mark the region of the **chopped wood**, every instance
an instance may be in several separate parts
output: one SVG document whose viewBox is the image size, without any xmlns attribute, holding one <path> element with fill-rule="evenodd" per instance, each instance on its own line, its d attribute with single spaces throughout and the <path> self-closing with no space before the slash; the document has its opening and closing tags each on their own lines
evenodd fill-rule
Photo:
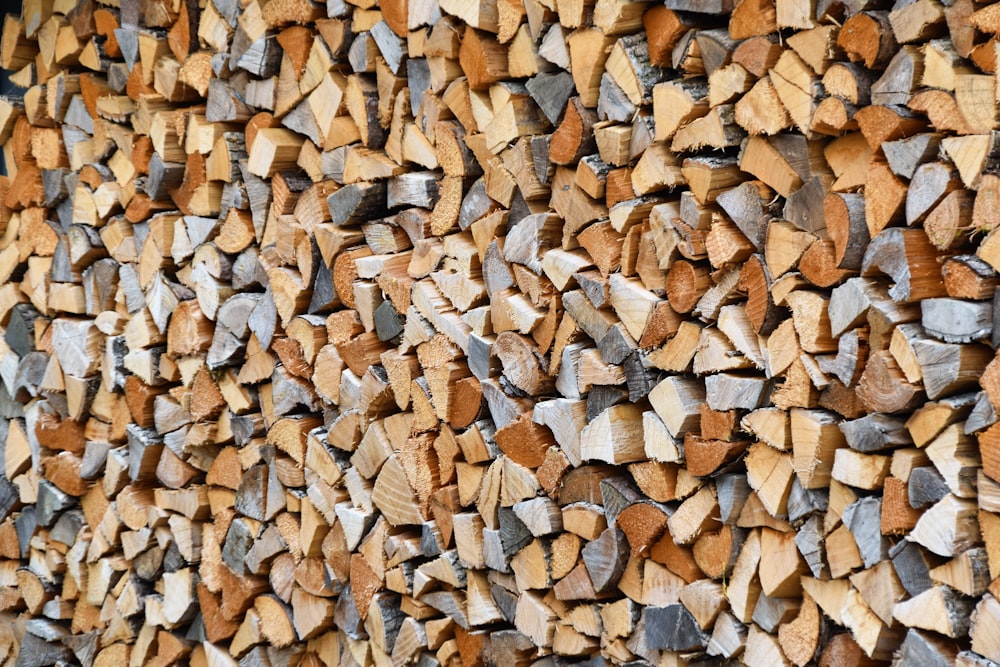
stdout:
<svg viewBox="0 0 1000 667">
<path fill-rule="evenodd" d="M 660 3 L 613 0 L 341 0 L 59 2 L 26 0 L 2 22 L 0 62 L 20 91 L 0 102 L 5 171 L 0 187 L 0 663 L 22 664 L 520 665 L 545 660 L 624 664 L 985 665 L 1000 661 L 995 577 L 1000 556 L 1000 364 L 997 360 L 1000 252 L 996 65 L 1000 12 L 990 3 L 677 0 Z"/>
</svg>

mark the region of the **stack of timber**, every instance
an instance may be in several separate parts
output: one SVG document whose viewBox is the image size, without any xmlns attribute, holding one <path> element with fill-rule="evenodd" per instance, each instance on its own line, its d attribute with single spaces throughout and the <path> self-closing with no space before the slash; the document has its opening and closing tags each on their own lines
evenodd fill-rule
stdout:
<svg viewBox="0 0 1000 667">
<path fill-rule="evenodd" d="M 0 100 L 0 137 L 8 171 L 0 190 L 0 665 L 298 665 L 462 667 L 542 665 L 997 665 L 1000 661 L 1000 332 L 1000 130 L 997 119 L 1000 5 L 961 0 L 326 0 L 25 0 L 20 15 L 3 19 L 0 56 L 24 100 Z"/>
</svg>

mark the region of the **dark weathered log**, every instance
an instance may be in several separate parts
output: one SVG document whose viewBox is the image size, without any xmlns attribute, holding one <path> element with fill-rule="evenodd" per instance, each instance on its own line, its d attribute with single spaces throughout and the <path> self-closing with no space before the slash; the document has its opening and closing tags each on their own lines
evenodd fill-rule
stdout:
<svg viewBox="0 0 1000 667">
<path fill-rule="evenodd" d="M 646 645 L 650 648 L 677 651 L 686 651 L 697 650 L 706 646 L 708 638 L 703 632 L 690 612 L 682 604 L 675 604 L 664 607 L 651 607 L 646 609 Z"/>
</svg>

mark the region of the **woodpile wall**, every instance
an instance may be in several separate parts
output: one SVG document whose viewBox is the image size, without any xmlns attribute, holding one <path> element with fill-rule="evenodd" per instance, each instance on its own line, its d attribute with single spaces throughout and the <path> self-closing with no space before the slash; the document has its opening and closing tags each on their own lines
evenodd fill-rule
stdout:
<svg viewBox="0 0 1000 667">
<path fill-rule="evenodd" d="M 1000 145 L 996 78 L 1000 5 L 957 0 L 695 0 L 326 0 L 25 0 L 21 15 L 3 21 L 0 64 L 25 91 L 23 101 L 0 101 L 0 133 L 9 174 L 0 187 L 0 665 L 301 665 L 457 667 L 542 665 L 995 665 L 1000 662 L 1000 377 L 994 316 L 1000 265 Z"/>
</svg>

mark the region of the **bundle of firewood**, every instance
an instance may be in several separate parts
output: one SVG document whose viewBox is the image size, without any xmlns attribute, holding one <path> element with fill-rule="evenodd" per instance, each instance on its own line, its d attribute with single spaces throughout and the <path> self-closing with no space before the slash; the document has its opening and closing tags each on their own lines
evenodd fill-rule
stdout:
<svg viewBox="0 0 1000 667">
<path fill-rule="evenodd" d="M 1000 326 L 993 326 L 1000 276 L 1000 141 L 997 112 L 1000 5 L 961 0 L 665 0 L 148 0 L 29 0 L 3 23 L 0 62 L 25 95 L 0 102 L 0 137 L 8 171 L 0 190 L 0 665 L 300 665 L 461 667 L 541 665 L 997 665 L 1000 657 Z"/>
</svg>

